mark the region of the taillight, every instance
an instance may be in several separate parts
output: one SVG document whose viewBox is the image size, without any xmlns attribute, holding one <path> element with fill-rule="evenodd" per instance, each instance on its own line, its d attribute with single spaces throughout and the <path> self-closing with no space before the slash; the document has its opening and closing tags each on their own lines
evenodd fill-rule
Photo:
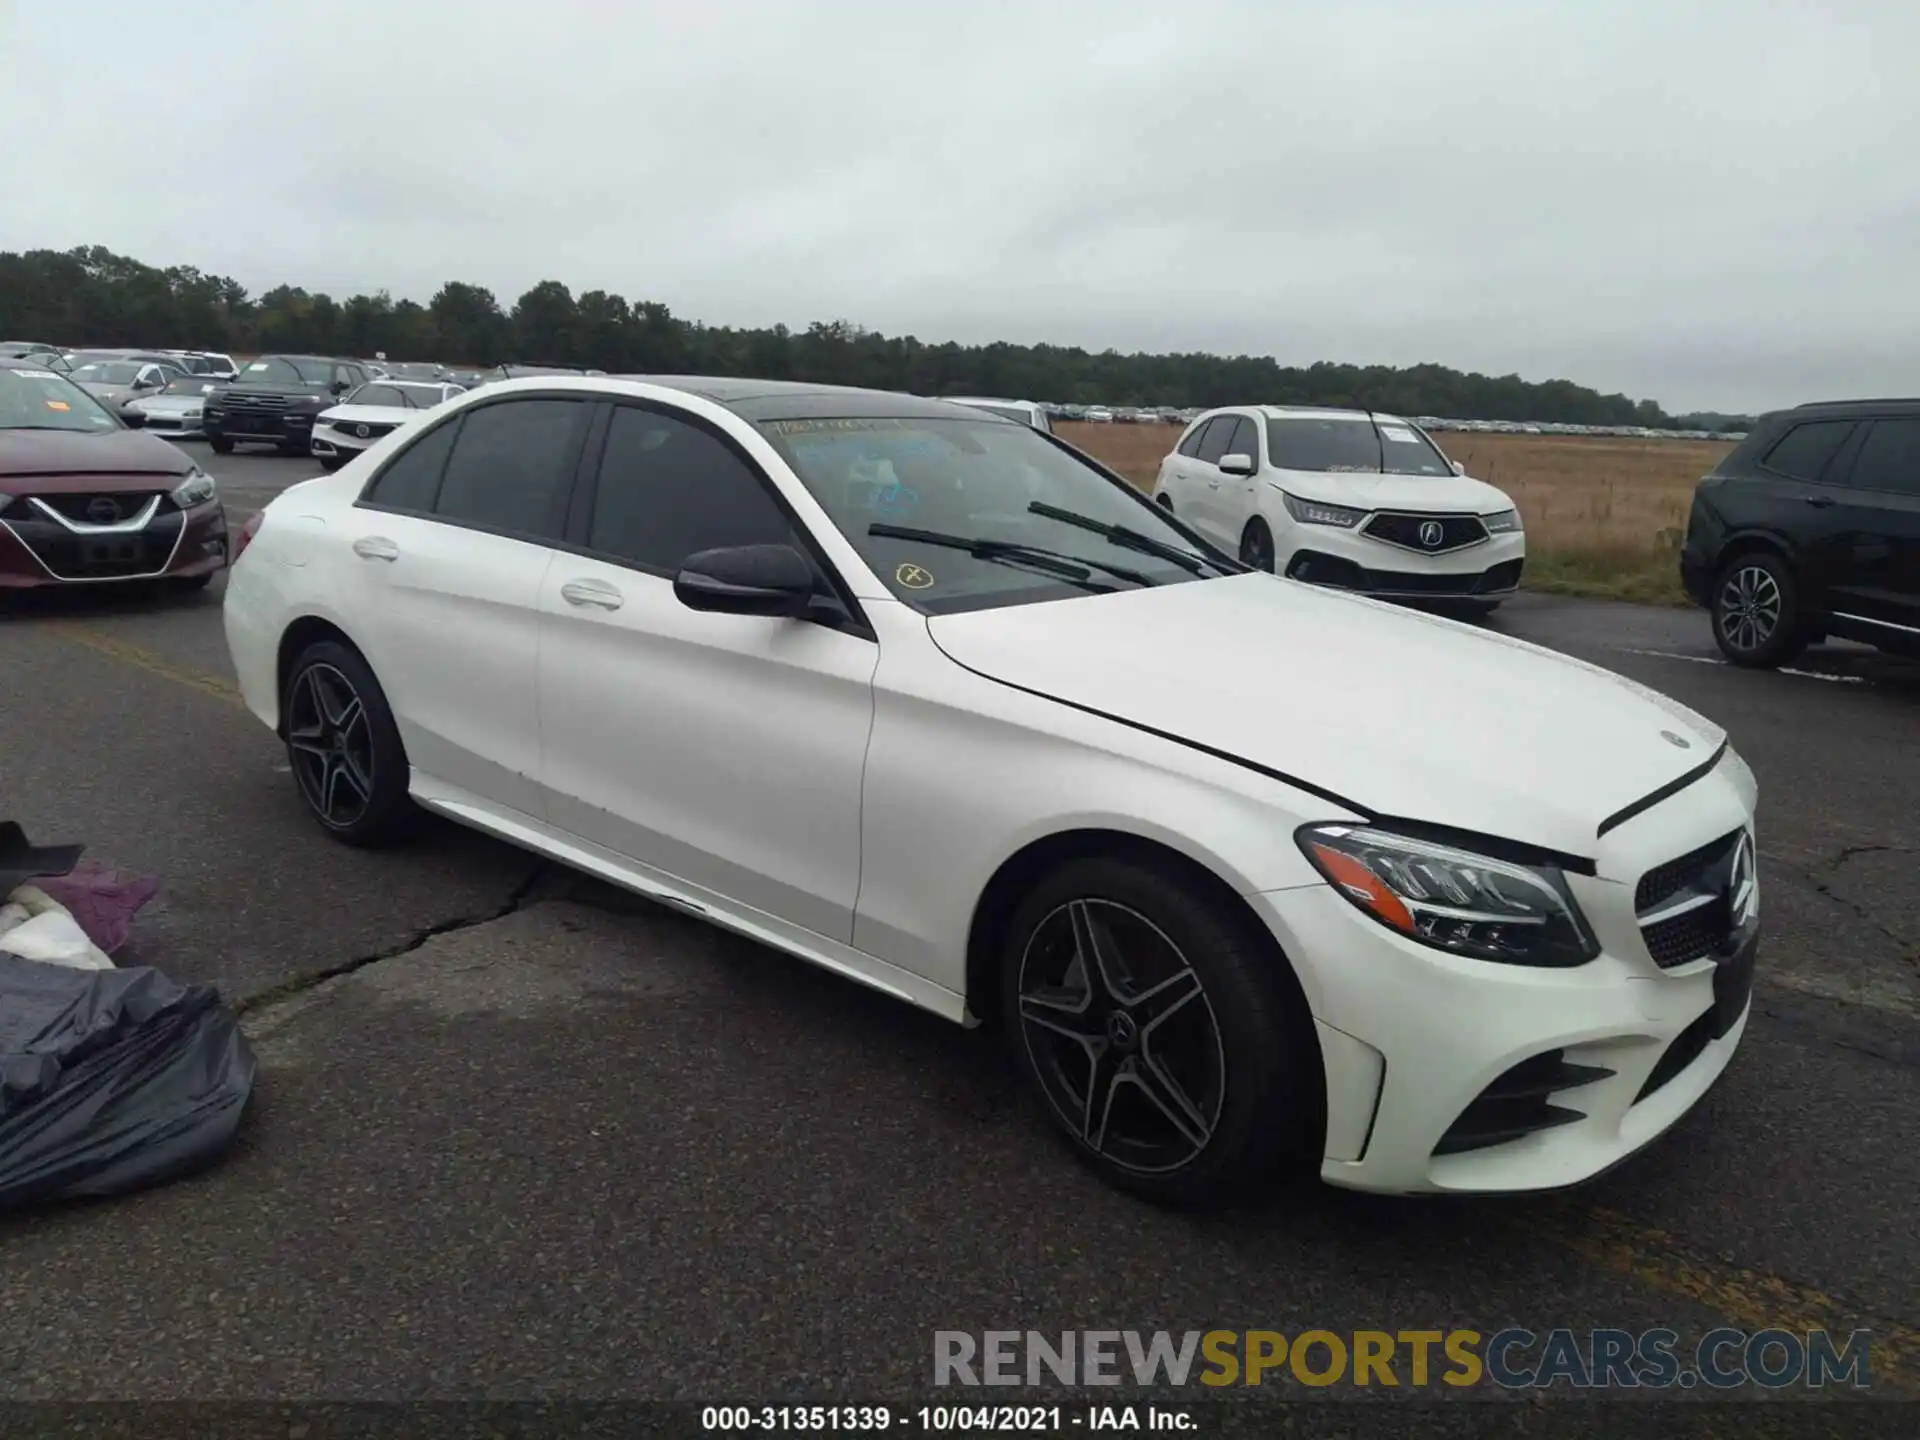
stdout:
<svg viewBox="0 0 1920 1440">
<path fill-rule="evenodd" d="M 234 540 L 229 564 L 236 562 L 259 531 L 263 523 L 265 515 L 264 510 L 255 512 L 243 523 Z"/>
</svg>

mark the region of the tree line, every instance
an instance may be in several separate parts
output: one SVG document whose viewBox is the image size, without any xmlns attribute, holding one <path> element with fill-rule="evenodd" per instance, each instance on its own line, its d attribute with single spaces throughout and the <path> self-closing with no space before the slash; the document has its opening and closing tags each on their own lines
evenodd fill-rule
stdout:
<svg viewBox="0 0 1920 1440">
<path fill-rule="evenodd" d="M 576 366 L 619 373 L 748 375 L 939 394 L 995 394 L 1068 404 L 1198 407 L 1251 402 L 1353 406 L 1446 418 L 1714 429 L 1737 417 L 1670 416 L 1655 402 L 1602 393 L 1560 378 L 1539 382 L 1462 372 L 1435 363 L 1400 367 L 1323 363 L 1284 367 L 1270 357 L 1102 352 L 1052 345 L 962 344 L 883 335 L 844 320 L 815 322 L 802 329 L 716 327 L 674 316 L 666 305 L 593 289 L 577 296 L 561 281 L 541 280 L 506 308 L 485 286 L 448 280 L 425 305 L 381 291 L 340 298 L 285 284 L 253 297 L 238 281 L 185 266 L 157 268 L 96 245 L 65 251 L 0 252 L 0 337 L 78 346 L 166 346 L 243 353 L 319 353 L 488 367 L 503 362 Z"/>
</svg>

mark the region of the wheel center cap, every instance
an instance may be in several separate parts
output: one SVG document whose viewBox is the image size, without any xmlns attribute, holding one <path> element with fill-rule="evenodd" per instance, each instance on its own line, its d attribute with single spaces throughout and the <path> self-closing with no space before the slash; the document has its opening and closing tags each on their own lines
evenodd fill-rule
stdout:
<svg viewBox="0 0 1920 1440">
<path fill-rule="evenodd" d="M 1131 1016 L 1123 1011 L 1114 1011 L 1108 1015 L 1106 1023 L 1107 1036 L 1114 1048 L 1121 1050 L 1132 1050 L 1137 1043 L 1139 1034 L 1137 1025 Z"/>
</svg>

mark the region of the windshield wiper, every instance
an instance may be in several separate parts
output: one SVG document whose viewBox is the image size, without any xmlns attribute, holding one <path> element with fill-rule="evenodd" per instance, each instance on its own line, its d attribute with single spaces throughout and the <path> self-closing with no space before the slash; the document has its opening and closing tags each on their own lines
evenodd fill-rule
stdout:
<svg viewBox="0 0 1920 1440">
<path fill-rule="evenodd" d="M 1159 540 L 1123 525 L 1101 521 L 1039 501 L 1032 501 L 1028 508 L 1030 512 L 1101 535 L 1111 543 L 1156 556 L 1192 573 L 1197 573 L 1203 565 L 1228 573 L 1233 573 L 1218 562 L 1205 556 Z"/>
<path fill-rule="evenodd" d="M 877 522 L 868 526 L 869 536 L 912 541 L 962 550 L 977 558 L 992 561 L 1019 561 L 1047 570 L 1075 583 L 1087 583 L 1092 588 L 1108 591 L 1111 587 L 1094 585 L 1090 580 L 1091 571 L 1096 569 L 1142 587 L 1149 587 L 1158 583 L 1142 572 L 1089 558 L 993 537 L 971 537 Z"/>
</svg>

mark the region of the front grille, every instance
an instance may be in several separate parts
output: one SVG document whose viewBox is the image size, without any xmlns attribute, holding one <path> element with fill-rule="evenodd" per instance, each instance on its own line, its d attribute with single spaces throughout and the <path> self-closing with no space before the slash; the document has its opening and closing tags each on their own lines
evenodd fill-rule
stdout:
<svg viewBox="0 0 1920 1440">
<path fill-rule="evenodd" d="M 1444 553 L 1478 543 L 1488 538 L 1488 533 L 1479 517 L 1471 516 L 1384 512 L 1371 517 L 1362 530 L 1374 538 L 1408 549 L 1431 554 Z M 1438 526 L 1438 543 L 1428 543 L 1433 535 L 1430 526 Z"/>
<path fill-rule="evenodd" d="M 1495 1147 L 1543 1130 L 1578 1122 L 1587 1117 L 1581 1110 L 1553 1103 L 1553 1096 L 1611 1077 L 1615 1072 L 1606 1068 L 1568 1062 L 1563 1051 L 1555 1048 L 1517 1064 L 1490 1083 L 1449 1128 L 1434 1149 L 1435 1157 Z"/>
<path fill-rule="evenodd" d="M 158 494 L 161 513 L 175 508 L 165 491 L 115 491 L 41 495 L 33 497 L 76 523 L 111 524 L 132 520 Z M 18 515 L 39 514 L 38 510 L 28 506 L 23 497 L 15 500 L 6 513 L 9 519 Z M 107 513 L 106 504 L 112 505 L 113 514 Z"/>
<path fill-rule="evenodd" d="M 1663 969 L 1729 953 L 1737 940 L 1733 890 L 1735 863 L 1744 839 L 1744 831 L 1736 831 L 1644 873 L 1635 889 L 1635 907 L 1643 939 L 1652 958 Z"/>
<path fill-rule="evenodd" d="M 162 572 L 172 556 L 186 519 L 176 507 L 159 513 L 145 528 L 135 533 L 98 536 L 76 534 L 51 519 L 18 520 L 18 505 L 8 512 L 7 525 L 55 578 L 74 580 L 120 579 L 144 577 Z"/>
<path fill-rule="evenodd" d="M 290 402 L 287 396 L 236 392 L 229 390 L 223 397 L 224 408 L 231 413 L 242 414 L 278 414 L 286 410 Z"/>
<path fill-rule="evenodd" d="M 1365 569 L 1347 559 L 1310 551 L 1298 551 L 1289 563 L 1288 577 L 1310 583 L 1371 592 L 1463 597 L 1487 594 L 1503 594 L 1517 586 L 1523 561 L 1507 561 L 1483 571 L 1436 575 L 1431 573 Z"/>
<path fill-rule="evenodd" d="M 335 421 L 329 422 L 334 430 L 354 438 L 366 439 L 383 437 L 398 428 L 396 424 L 391 423 Z"/>
</svg>

